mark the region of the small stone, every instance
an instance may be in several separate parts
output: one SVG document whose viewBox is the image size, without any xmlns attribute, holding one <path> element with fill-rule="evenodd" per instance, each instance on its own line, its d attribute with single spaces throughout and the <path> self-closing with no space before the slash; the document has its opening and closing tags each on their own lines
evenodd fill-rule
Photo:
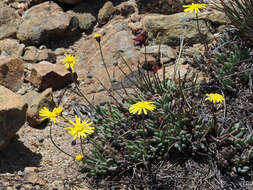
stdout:
<svg viewBox="0 0 253 190">
<path fill-rule="evenodd" d="M 44 138 L 42 137 L 38 137 L 37 139 L 39 143 L 43 143 L 44 142 Z"/>
<path fill-rule="evenodd" d="M 17 174 L 19 175 L 17 176 L 23 176 L 23 172 L 19 170 Z"/>
</svg>

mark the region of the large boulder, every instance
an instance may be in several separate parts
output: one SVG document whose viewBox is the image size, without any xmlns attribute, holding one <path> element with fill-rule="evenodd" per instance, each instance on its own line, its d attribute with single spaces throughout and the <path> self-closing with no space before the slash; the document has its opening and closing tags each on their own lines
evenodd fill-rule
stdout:
<svg viewBox="0 0 253 190">
<path fill-rule="evenodd" d="M 76 73 L 72 73 L 67 70 L 64 66 L 64 65 L 57 64 L 53 64 L 49 62 L 45 61 L 43 61 L 39 63 L 32 66 L 31 74 L 30 77 L 29 81 L 40 91 L 42 91 L 48 88 L 52 88 L 54 90 L 60 89 L 64 87 L 68 84 L 72 82 L 76 81 L 77 77 Z"/>
<path fill-rule="evenodd" d="M 26 44 L 33 44 L 37 45 L 47 41 L 54 38 L 65 37 L 63 36 L 69 35 L 78 28 L 78 20 L 77 18 L 66 13 L 55 3 L 51 1 L 45 2 L 32 7 L 25 12 L 22 17 L 23 21 L 18 28 L 17 37 L 20 41 Z"/>
<path fill-rule="evenodd" d="M 16 37 L 17 30 L 21 22 L 21 18 L 15 11 L 15 9 L 13 9 L 7 6 L 1 5 L 0 6 L 0 40 L 9 37 Z"/>
<path fill-rule="evenodd" d="M 6 88 L 0 85 L 0 149 L 4 148 L 8 143 L 13 136 L 15 136 L 16 132 L 22 127 L 26 120 L 26 111 L 28 107 L 27 103 L 18 95 L 14 93 Z"/>
<path fill-rule="evenodd" d="M 15 57 L 2 57 L 4 58 L 0 58 L 0 84 L 13 91 L 16 91 L 20 89 L 24 79 L 24 64 L 22 60 L 22 59 Z"/>
</svg>

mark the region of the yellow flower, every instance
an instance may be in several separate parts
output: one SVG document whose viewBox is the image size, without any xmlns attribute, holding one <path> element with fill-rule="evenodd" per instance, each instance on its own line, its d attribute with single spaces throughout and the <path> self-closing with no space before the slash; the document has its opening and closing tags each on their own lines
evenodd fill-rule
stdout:
<svg viewBox="0 0 253 190">
<path fill-rule="evenodd" d="M 213 104 L 218 103 L 222 103 L 224 100 L 223 96 L 217 93 L 212 93 L 210 94 L 206 94 L 207 98 L 206 96 L 205 101 L 209 101 L 215 103 Z"/>
<path fill-rule="evenodd" d="M 72 73 L 74 71 L 74 67 L 77 61 L 77 57 L 73 56 L 69 54 L 65 54 L 65 57 L 62 61 L 63 64 L 65 64 L 65 66 L 67 69 L 71 69 Z"/>
<path fill-rule="evenodd" d="M 53 122 L 58 121 L 57 117 L 61 114 L 62 110 L 62 108 L 60 107 L 56 108 L 55 107 L 51 113 L 46 107 L 44 107 L 39 111 L 39 115 L 44 118 L 40 119 L 43 120 L 44 120 L 48 118 L 49 119 Z"/>
<path fill-rule="evenodd" d="M 153 109 L 154 111 L 156 107 L 153 103 L 155 102 L 149 102 L 141 101 L 143 102 L 139 102 L 130 106 L 129 111 L 130 113 L 134 114 L 138 112 L 138 114 L 139 116 L 142 112 L 143 111 L 146 116 L 147 114 L 147 110 L 151 111 L 152 113 Z"/>
<path fill-rule="evenodd" d="M 184 12 L 190 12 L 192 14 L 194 10 L 195 14 L 196 14 L 200 12 L 199 8 L 200 9 L 205 9 L 207 5 L 208 4 L 196 4 L 192 3 L 191 5 L 183 5 L 184 9 L 185 7 Z"/>
<path fill-rule="evenodd" d="M 101 39 L 101 34 L 97 33 L 93 36 L 94 40 L 95 38 L 99 43 Z"/>
<path fill-rule="evenodd" d="M 75 114 L 75 119 L 76 123 L 72 122 L 74 121 L 69 120 L 69 122 L 72 126 L 73 127 L 64 128 L 68 130 L 69 135 L 74 136 L 73 138 L 75 141 L 78 136 L 79 140 L 81 138 L 86 138 L 87 136 L 87 134 L 91 134 L 94 133 L 94 127 L 91 127 L 89 126 L 93 124 L 93 122 L 89 122 L 89 119 L 85 120 L 81 123 L 80 118 L 76 115 Z"/>
<path fill-rule="evenodd" d="M 78 154 L 75 159 L 77 159 L 75 160 L 79 162 L 83 159 L 83 155 L 82 154 Z"/>
</svg>

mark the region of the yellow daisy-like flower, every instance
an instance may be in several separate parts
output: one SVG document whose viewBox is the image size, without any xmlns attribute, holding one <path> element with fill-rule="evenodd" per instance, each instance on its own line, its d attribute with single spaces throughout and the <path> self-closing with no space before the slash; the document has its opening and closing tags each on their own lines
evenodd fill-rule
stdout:
<svg viewBox="0 0 253 190">
<path fill-rule="evenodd" d="M 56 123 L 54 122 L 58 121 L 57 117 L 61 114 L 62 110 L 62 108 L 60 107 L 56 108 L 55 107 L 51 113 L 46 107 L 44 107 L 39 111 L 39 115 L 44 118 L 40 119 L 42 120 L 49 119 L 53 122 Z"/>
<path fill-rule="evenodd" d="M 79 162 L 83 159 L 83 155 L 82 154 L 78 154 L 75 158 L 77 162 L 78 161 Z"/>
<path fill-rule="evenodd" d="M 97 33 L 93 36 L 94 40 L 95 38 L 99 43 L 101 39 L 101 34 Z"/>
<path fill-rule="evenodd" d="M 67 69 L 71 69 L 72 73 L 74 71 L 74 67 L 77 61 L 77 57 L 73 56 L 69 54 L 65 54 L 65 57 L 62 61 L 63 64 L 65 64 L 65 66 Z"/>
<path fill-rule="evenodd" d="M 139 116 L 142 112 L 142 110 L 144 114 L 147 115 L 147 110 L 152 112 L 152 111 L 156 109 L 156 107 L 153 103 L 155 102 L 149 102 L 141 101 L 143 102 L 139 102 L 130 106 L 129 111 L 129 112 L 133 114 L 137 113 Z"/>
<path fill-rule="evenodd" d="M 197 4 L 193 3 L 190 5 L 183 5 L 183 7 L 184 9 L 185 7 L 184 12 L 190 12 L 192 14 L 194 10 L 195 14 L 196 14 L 200 12 L 199 8 L 200 9 L 205 9 L 207 5 L 208 4 Z"/>
<path fill-rule="evenodd" d="M 72 126 L 73 127 L 64 128 L 68 130 L 68 134 L 75 137 L 72 138 L 74 139 L 75 141 L 78 136 L 79 140 L 81 138 L 86 138 L 87 136 L 87 134 L 91 134 L 94 133 L 94 129 L 96 128 L 89 126 L 93 124 L 93 122 L 89 122 L 89 119 L 85 120 L 82 122 L 81 122 L 79 117 L 76 115 L 75 114 L 75 119 L 76 123 L 72 122 L 74 121 L 69 120 L 69 122 Z"/>
<path fill-rule="evenodd" d="M 215 103 L 213 104 L 218 103 L 222 103 L 224 100 L 223 96 L 217 93 L 212 93 L 210 94 L 206 94 L 207 98 L 206 96 L 205 101 L 209 101 Z"/>
</svg>

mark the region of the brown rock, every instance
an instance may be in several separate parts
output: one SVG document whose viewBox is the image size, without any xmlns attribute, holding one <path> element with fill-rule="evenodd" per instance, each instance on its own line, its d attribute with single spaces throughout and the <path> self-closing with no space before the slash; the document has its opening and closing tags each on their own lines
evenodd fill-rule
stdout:
<svg viewBox="0 0 253 190">
<path fill-rule="evenodd" d="M 63 12 L 62 8 L 55 3 L 51 1 L 43 3 L 34 6 L 26 11 L 22 16 L 23 20 L 18 29 L 17 36 L 19 40 L 27 44 L 41 44 L 41 43 L 49 40 L 49 39 L 62 37 L 68 35 L 70 35 L 73 31 L 77 29 L 78 25 L 78 19 L 75 17 Z"/>
<path fill-rule="evenodd" d="M 76 73 L 71 73 L 63 66 L 65 65 L 53 64 L 49 62 L 43 61 L 39 63 L 34 65 L 33 65 L 30 78 L 29 81 L 36 87 L 41 91 L 47 88 L 52 88 L 53 90 L 60 89 L 64 87 L 68 84 L 72 82 L 76 81 L 77 77 Z"/>
<path fill-rule="evenodd" d="M 0 55 L 3 56 L 11 56 L 20 57 L 22 56 L 25 45 L 23 44 L 21 44 L 17 41 L 19 40 L 11 39 L 5 39 L 0 41 Z"/>
<path fill-rule="evenodd" d="M 24 65 L 22 60 L 18 58 L 12 57 L 8 57 L 6 58 L 0 58 L 0 85 L 2 85 L 12 90 L 12 91 L 16 91 L 20 88 L 24 78 Z"/>
<path fill-rule="evenodd" d="M 34 46 L 30 46 L 25 48 L 25 52 L 23 58 L 25 61 L 35 63 L 39 62 L 44 61 L 54 62 L 55 60 L 56 59 L 54 53 L 47 49 L 38 49 Z"/>
<path fill-rule="evenodd" d="M 17 29 L 21 21 L 21 17 L 15 12 L 15 10 L 7 6 L 0 6 L 0 39 L 3 39 L 9 37 L 16 37 L 16 35 Z"/>
<path fill-rule="evenodd" d="M 44 107 L 46 107 L 50 110 L 52 110 L 55 106 L 55 104 L 53 100 L 52 89 L 50 88 L 48 89 L 47 89 L 41 93 L 39 93 L 35 91 L 31 91 L 24 95 L 23 98 L 28 104 L 27 116 L 27 120 L 29 124 L 31 127 L 35 127 L 40 124 L 42 123 L 42 121 L 39 115 L 39 111 Z"/>
<path fill-rule="evenodd" d="M 8 89 L 2 86 L 0 86 L 0 149 L 5 147 L 5 145 L 7 145 L 9 141 L 23 125 L 25 123 L 26 119 L 26 111 L 28 107 L 28 106 L 22 98 Z"/>
<path fill-rule="evenodd" d="M 198 43 L 202 40 L 198 30 L 196 18 L 194 14 L 187 13 L 181 12 L 183 13 L 178 13 L 170 15 L 149 15 L 145 16 L 142 22 L 146 32 L 148 33 L 149 38 L 154 40 L 161 41 L 165 44 L 173 46 L 179 45 L 180 41 L 180 37 L 183 36 L 186 42 L 190 44 Z M 206 36 L 205 40 L 210 42 L 213 36 L 210 30 L 211 27 L 210 22 L 208 22 L 206 13 L 202 12 L 204 13 L 199 14 L 199 22 L 201 33 Z M 159 33 L 161 35 L 156 35 Z"/>
</svg>

